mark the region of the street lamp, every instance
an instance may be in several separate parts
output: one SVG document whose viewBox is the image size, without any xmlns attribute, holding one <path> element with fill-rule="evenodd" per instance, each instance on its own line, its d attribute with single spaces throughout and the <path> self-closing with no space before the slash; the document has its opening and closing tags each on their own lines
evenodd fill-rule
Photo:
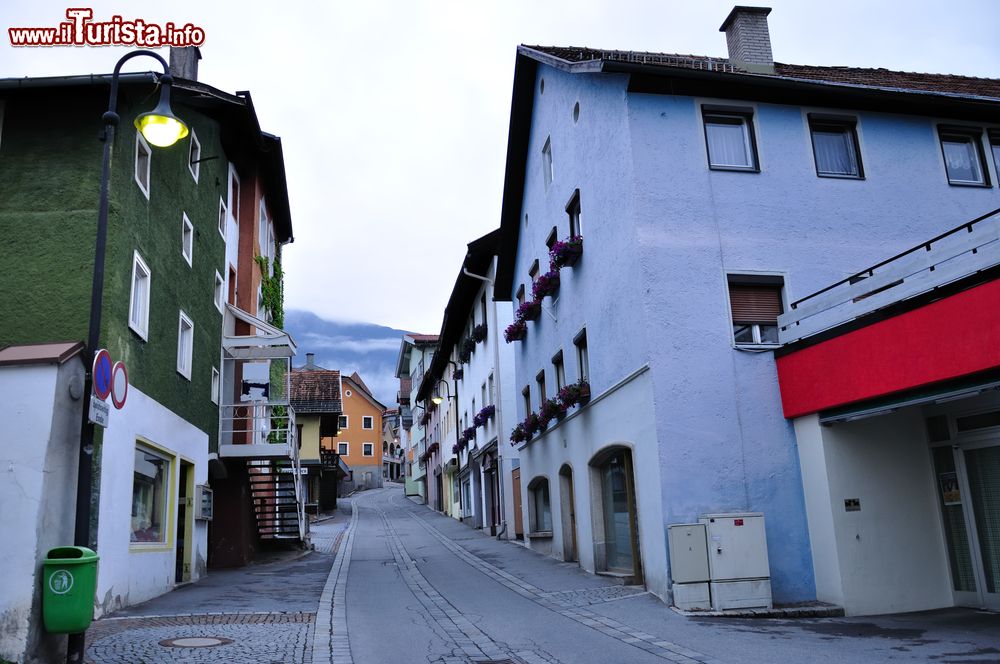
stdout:
<svg viewBox="0 0 1000 664">
<path fill-rule="evenodd" d="M 159 76 L 161 91 L 159 103 L 153 111 L 142 114 L 135 119 L 135 126 L 149 143 L 158 147 L 168 147 L 188 134 L 188 127 L 170 110 L 169 95 L 172 82 L 167 63 L 159 54 L 148 50 L 136 50 L 126 54 L 117 62 L 112 76 L 108 110 L 103 114 L 104 130 L 99 139 L 104 143 L 89 322 L 87 351 L 90 361 L 85 363 L 85 387 L 80 442 L 74 540 L 77 546 L 88 546 L 91 514 L 91 492 L 94 425 L 90 420 L 90 403 L 92 395 L 92 365 L 99 347 L 102 307 L 111 168 L 111 152 L 115 129 L 121 119 L 116 110 L 119 81 L 122 65 L 135 57 L 148 56 L 158 60 L 164 72 Z M 70 664 L 82 664 L 85 650 L 85 632 L 69 635 L 66 661 Z"/>
</svg>

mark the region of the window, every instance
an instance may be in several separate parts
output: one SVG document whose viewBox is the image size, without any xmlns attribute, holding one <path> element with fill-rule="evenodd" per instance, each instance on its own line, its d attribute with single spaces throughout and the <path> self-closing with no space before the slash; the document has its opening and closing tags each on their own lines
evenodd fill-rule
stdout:
<svg viewBox="0 0 1000 664">
<path fill-rule="evenodd" d="M 545 373 L 543 369 L 536 376 L 536 382 L 538 389 L 538 396 L 539 404 L 543 404 L 546 399 L 545 378 Z"/>
<path fill-rule="evenodd" d="M 225 200 L 220 196 L 218 218 L 218 230 L 224 241 L 226 237 L 226 222 L 228 211 Z"/>
<path fill-rule="evenodd" d="M 574 340 L 574 344 L 576 348 L 578 367 L 578 376 L 580 381 L 590 382 L 589 371 L 589 357 L 587 341 L 587 334 L 585 329 L 577 335 Z"/>
<path fill-rule="evenodd" d="M 553 370 L 556 383 L 556 394 L 566 385 L 565 377 L 565 371 L 562 351 L 561 350 L 552 357 Z"/>
<path fill-rule="evenodd" d="M 486 325 L 488 322 L 487 309 L 486 296 L 485 291 L 481 296 L 480 300 L 480 304 L 481 316 L 482 324 Z"/>
<path fill-rule="evenodd" d="M 198 182 L 200 172 L 201 146 L 194 130 L 192 128 L 190 135 L 190 141 L 188 167 L 196 183 Z"/>
<path fill-rule="evenodd" d="M 134 543 L 165 543 L 167 533 L 166 524 L 169 483 L 170 460 L 143 447 L 136 446 L 134 454 L 135 458 L 131 515 L 131 528 L 130 541 Z"/>
<path fill-rule="evenodd" d="M 339 418 L 338 429 L 345 430 L 349 428 L 349 417 L 346 415 L 340 415 Z"/>
<path fill-rule="evenodd" d="M 550 137 L 547 137 L 542 150 L 542 159 L 543 177 L 546 190 L 549 188 L 554 179 L 553 163 Z"/>
<path fill-rule="evenodd" d="M 4 118 L 5 104 L 4 100 L 0 100 L 0 135 L 2 135 L 3 122 Z"/>
<path fill-rule="evenodd" d="M 234 166 L 230 163 L 229 194 L 229 201 L 228 208 L 235 222 L 239 225 L 240 215 L 240 181 Z"/>
<path fill-rule="evenodd" d="M 490 402 L 488 399 L 487 386 L 485 382 L 481 386 L 481 403 L 483 407 L 487 406 Z"/>
<path fill-rule="evenodd" d="M 237 273 L 234 266 L 230 265 L 229 272 L 228 299 L 228 303 L 234 306 L 236 305 L 237 287 Z"/>
<path fill-rule="evenodd" d="M 488 390 L 489 404 L 495 404 L 494 378 L 492 372 L 488 377 Z"/>
<path fill-rule="evenodd" d="M 954 185 L 975 186 L 989 186 L 989 181 L 985 166 L 985 161 L 981 141 L 981 130 L 975 128 L 955 127 L 939 127 L 939 134 L 945 166 L 949 183 Z"/>
<path fill-rule="evenodd" d="M 856 121 L 852 119 L 825 118 L 821 116 L 810 114 L 809 123 L 817 175 L 821 177 L 862 178 L 863 174 L 856 128 Z"/>
<path fill-rule="evenodd" d="M 270 257 L 269 248 L 267 244 L 268 231 L 267 233 L 268 225 L 267 211 L 264 197 L 259 200 L 259 218 L 258 241 L 259 251 L 260 255 Z"/>
<path fill-rule="evenodd" d="M 530 520 L 529 524 L 532 532 L 543 532 L 552 530 L 551 513 L 549 499 L 549 490 L 547 478 L 536 478 L 529 486 L 529 499 L 531 503 L 529 512 Z"/>
<path fill-rule="evenodd" d="M 569 219 L 569 233 L 571 237 L 576 236 L 582 236 L 581 210 L 580 197 L 580 190 L 576 189 L 574 193 L 566 207 L 566 211 Z"/>
<path fill-rule="evenodd" d="M 705 108 L 703 112 L 705 134 L 710 168 L 724 170 L 758 171 L 758 167 L 752 123 L 752 110 L 712 110 Z"/>
<path fill-rule="evenodd" d="M 553 226 L 551 231 L 546 240 L 546 246 L 550 252 L 557 239 L 557 227 Z"/>
<path fill-rule="evenodd" d="M 134 174 L 135 180 L 145 197 L 149 200 L 150 194 L 150 172 L 151 150 L 139 131 L 136 132 L 135 155 Z"/>
<path fill-rule="evenodd" d="M 530 391 L 530 386 L 526 385 L 522 391 L 523 402 L 526 416 L 532 412 L 532 405 Z"/>
<path fill-rule="evenodd" d="M 734 343 L 738 346 L 751 345 L 774 345 L 779 344 L 777 318 L 783 311 L 781 294 L 783 283 L 781 276 L 751 275 L 730 275 L 728 279 Z"/>
<path fill-rule="evenodd" d="M 177 372 L 189 380 L 191 379 L 193 347 L 194 324 L 188 316 L 181 310 L 179 316 L 177 355 Z"/>
<path fill-rule="evenodd" d="M 220 313 L 224 313 L 225 295 L 225 290 L 224 281 L 220 273 L 216 270 L 215 275 L 214 295 L 213 299 L 216 307 Z"/>
<path fill-rule="evenodd" d="M 369 442 L 365 442 L 363 445 L 363 456 L 369 457 L 374 456 L 374 447 L 373 443 Z"/>
<path fill-rule="evenodd" d="M 1000 178 L 1000 130 L 991 130 L 989 133 L 989 139 L 994 163 L 995 171 Z"/>
<path fill-rule="evenodd" d="M 219 404 L 220 394 L 220 372 L 213 366 L 211 377 L 211 399 L 214 403 Z"/>
<path fill-rule="evenodd" d="M 338 442 L 338 455 L 345 456 L 349 455 L 349 442 Z"/>
<path fill-rule="evenodd" d="M 539 273 L 539 262 L 536 258 L 531 265 L 529 269 L 529 276 L 533 284 L 536 280 Z"/>
<path fill-rule="evenodd" d="M 519 305 L 524 304 L 525 300 L 525 288 L 523 284 L 519 286 L 516 295 L 516 299 Z"/>
<path fill-rule="evenodd" d="M 185 213 L 182 213 L 182 232 L 181 234 L 182 256 L 190 267 L 192 265 L 193 255 L 193 225 Z"/>
<path fill-rule="evenodd" d="M 363 416 L 363 429 L 367 429 L 370 430 L 374 428 L 373 420 L 373 416 Z"/>
<path fill-rule="evenodd" d="M 134 252 L 129 314 L 129 327 L 139 335 L 143 340 L 147 340 L 148 336 L 149 305 L 150 299 L 150 270 L 138 252 Z"/>
</svg>

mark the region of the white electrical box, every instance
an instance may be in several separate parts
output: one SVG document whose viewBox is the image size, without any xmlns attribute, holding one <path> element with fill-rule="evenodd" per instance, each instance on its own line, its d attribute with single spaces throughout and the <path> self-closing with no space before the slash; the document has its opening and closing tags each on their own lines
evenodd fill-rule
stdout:
<svg viewBox="0 0 1000 664">
<path fill-rule="evenodd" d="M 698 521 L 706 526 L 712 607 L 716 610 L 739 608 L 771 608 L 772 604 L 764 517 L 762 513 L 724 513 L 702 515 Z"/>
<path fill-rule="evenodd" d="M 214 507 L 213 490 L 209 487 L 205 485 L 196 485 L 194 494 L 193 503 L 194 515 L 197 520 L 205 520 L 210 521 L 213 519 Z"/>
<path fill-rule="evenodd" d="M 705 524 L 677 524 L 668 526 L 668 544 L 671 576 L 673 580 L 672 589 L 673 605 L 683 610 L 707 610 L 711 608 L 709 581 L 710 578 Z"/>
<path fill-rule="evenodd" d="M 671 576 L 674 583 L 708 582 L 710 578 L 705 524 L 678 524 L 668 526 L 668 537 L 670 568 Z"/>
</svg>

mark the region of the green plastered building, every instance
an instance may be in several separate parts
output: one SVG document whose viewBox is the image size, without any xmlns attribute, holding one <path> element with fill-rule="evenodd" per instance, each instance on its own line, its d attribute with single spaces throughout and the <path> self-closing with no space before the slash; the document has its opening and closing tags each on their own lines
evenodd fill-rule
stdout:
<svg viewBox="0 0 1000 664">
<path fill-rule="evenodd" d="M 91 542 L 101 556 L 96 608 L 97 616 L 149 599 L 204 574 L 210 563 L 209 542 L 212 474 L 226 473 L 219 460 L 220 402 L 224 402 L 223 337 L 226 310 L 236 304 L 237 283 L 261 283 L 255 255 L 280 258 L 280 245 L 292 239 L 280 138 L 261 132 L 249 93 L 229 94 L 197 81 L 196 58 L 193 65 L 175 72 L 171 106 L 190 129 L 189 135 L 167 149 L 147 145 L 133 125 L 134 116 L 152 109 L 160 96 L 156 75 L 148 72 L 121 75 L 118 112 L 122 119 L 114 135 L 100 345 L 128 367 L 129 389 L 124 408 L 111 410 L 108 429 L 97 428 L 94 455 Z M 6 268 L 0 282 L 0 348 L 24 344 L 82 341 L 87 337 L 103 144 L 99 138 L 110 89 L 110 74 L 30 79 L 0 79 L 0 225 L 6 236 Z M 0 616 L 24 614 L 23 608 L 0 603 Z M 52 505 L 72 519 L 73 505 Z"/>
</svg>

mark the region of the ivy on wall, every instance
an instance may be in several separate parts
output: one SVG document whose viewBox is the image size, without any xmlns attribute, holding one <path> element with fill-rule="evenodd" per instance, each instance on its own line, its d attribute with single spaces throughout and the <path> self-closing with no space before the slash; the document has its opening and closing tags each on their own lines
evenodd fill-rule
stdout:
<svg viewBox="0 0 1000 664">
<path fill-rule="evenodd" d="M 261 287 L 263 306 L 270 315 L 270 321 L 278 328 L 284 328 L 283 287 L 283 273 L 280 258 L 275 259 L 272 272 L 269 259 L 265 256 L 258 255 L 254 258 L 261 270 Z"/>
</svg>

